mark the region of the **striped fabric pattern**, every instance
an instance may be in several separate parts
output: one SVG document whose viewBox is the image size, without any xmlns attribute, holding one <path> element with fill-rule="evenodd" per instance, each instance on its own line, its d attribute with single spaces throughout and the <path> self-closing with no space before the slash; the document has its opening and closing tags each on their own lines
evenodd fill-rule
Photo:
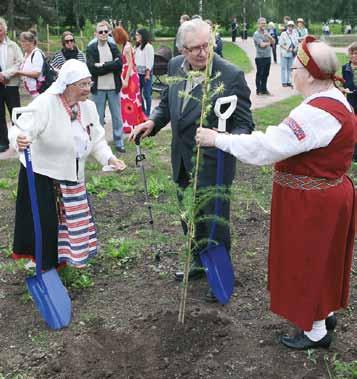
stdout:
<svg viewBox="0 0 357 379">
<path fill-rule="evenodd" d="M 58 262 L 68 264 L 79 268 L 84 267 L 89 259 L 97 254 L 97 242 L 96 231 L 88 201 L 86 189 L 84 183 L 75 183 L 64 181 L 59 181 L 61 195 L 59 227 L 58 234 Z"/>
</svg>

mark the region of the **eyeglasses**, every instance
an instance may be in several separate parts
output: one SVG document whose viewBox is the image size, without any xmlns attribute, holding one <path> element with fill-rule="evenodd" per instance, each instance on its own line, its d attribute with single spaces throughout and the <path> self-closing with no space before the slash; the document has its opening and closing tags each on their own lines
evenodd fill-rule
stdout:
<svg viewBox="0 0 357 379">
<path fill-rule="evenodd" d="M 197 55 L 201 53 L 201 51 L 207 52 L 209 48 L 209 44 L 207 43 L 204 44 L 200 46 L 195 46 L 190 48 L 185 46 L 184 47 L 186 50 L 195 55 Z"/>
<path fill-rule="evenodd" d="M 98 34 L 108 34 L 109 32 L 109 30 L 100 30 L 99 29 Z"/>
<path fill-rule="evenodd" d="M 93 86 L 94 82 L 90 81 L 92 82 L 84 82 L 76 84 L 77 83 L 72 84 L 72 85 L 77 87 L 81 89 L 91 88 Z"/>
<path fill-rule="evenodd" d="M 69 39 L 65 40 L 65 43 L 69 43 L 70 42 L 74 43 L 75 40 L 73 39 Z"/>
</svg>

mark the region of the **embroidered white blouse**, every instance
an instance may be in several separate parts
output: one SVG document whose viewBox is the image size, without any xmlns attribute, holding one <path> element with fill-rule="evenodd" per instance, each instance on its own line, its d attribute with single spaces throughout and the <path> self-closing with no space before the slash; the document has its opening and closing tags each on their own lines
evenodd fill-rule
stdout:
<svg viewBox="0 0 357 379">
<path fill-rule="evenodd" d="M 307 98 L 297 107 L 291 111 L 290 115 L 277 126 L 269 126 L 265 133 L 259 131 L 255 131 L 250 135 L 243 134 L 239 135 L 219 134 L 216 138 L 215 143 L 216 147 L 233 155 L 243 162 L 256 165 L 265 165 L 272 164 L 296 155 L 305 152 L 322 147 L 326 147 L 332 140 L 341 128 L 341 124 L 329 113 L 307 104 L 311 100 L 318 97 L 329 97 L 338 100 L 343 103 L 350 112 L 352 112 L 351 108 L 343 94 L 336 87 L 313 95 Z"/>
</svg>

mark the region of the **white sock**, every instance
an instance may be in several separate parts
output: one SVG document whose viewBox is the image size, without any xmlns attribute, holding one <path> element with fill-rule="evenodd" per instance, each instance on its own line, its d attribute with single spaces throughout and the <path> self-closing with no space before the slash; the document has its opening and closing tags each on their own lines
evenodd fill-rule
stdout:
<svg viewBox="0 0 357 379">
<path fill-rule="evenodd" d="M 334 315 L 334 312 L 330 312 L 327 317 L 330 317 Z"/>
<path fill-rule="evenodd" d="M 325 319 L 322 320 L 314 321 L 312 327 L 313 328 L 309 331 L 304 331 L 304 333 L 311 341 L 316 342 L 322 339 L 327 333 L 326 325 L 325 323 Z"/>
</svg>

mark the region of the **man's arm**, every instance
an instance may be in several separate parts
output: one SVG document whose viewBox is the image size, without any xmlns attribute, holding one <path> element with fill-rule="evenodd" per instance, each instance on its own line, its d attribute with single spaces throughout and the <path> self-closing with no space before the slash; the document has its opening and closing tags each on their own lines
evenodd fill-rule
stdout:
<svg viewBox="0 0 357 379">
<path fill-rule="evenodd" d="M 150 136 L 154 136 L 156 134 L 164 127 L 170 122 L 169 96 L 169 85 L 162 91 L 161 99 L 159 105 L 155 108 L 150 116 L 150 118 L 155 124 L 154 128 L 150 134 Z M 171 61 L 169 61 L 168 70 L 168 75 L 171 76 L 173 75 Z"/>
<path fill-rule="evenodd" d="M 14 49 L 15 61 L 13 65 L 2 72 L 2 74 L 6 80 L 10 80 L 18 71 L 23 59 L 23 55 L 21 50 L 19 46 L 15 43 L 14 45 Z"/>
</svg>

